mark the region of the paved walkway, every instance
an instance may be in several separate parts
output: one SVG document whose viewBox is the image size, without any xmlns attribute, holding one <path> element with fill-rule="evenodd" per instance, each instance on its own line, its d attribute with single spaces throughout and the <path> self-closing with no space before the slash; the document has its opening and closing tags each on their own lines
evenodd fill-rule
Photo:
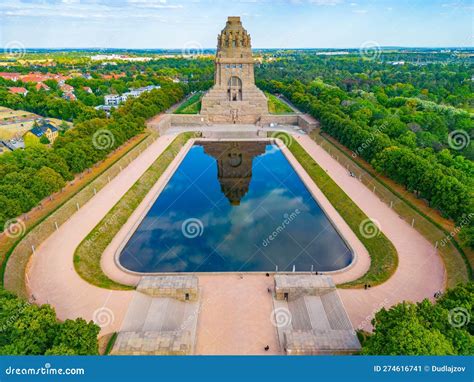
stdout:
<svg viewBox="0 0 474 382">
<path fill-rule="evenodd" d="M 201 309 L 198 322 L 196 349 L 196 354 L 220 355 L 231 354 L 251 355 L 276 354 L 283 354 L 279 347 L 277 331 L 271 322 L 273 307 L 271 294 L 267 292 L 269 288 L 273 289 L 273 277 L 268 277 L 264 275 L 246 274 L 241 275 L 231 274 L 227 275 L 205 275 L 199 277 L 201 304 Z M 269 351 L 264 351 L 265 346 L 269 346 Z"/>
<path fill-rule="evenodd" d="M 92 286 L 80 278 L 74 271 L 73 256 L 75 248 L 141 175 L 175 137 L 166 135 L 161 137 L 155 142 L 65 223 L 38 248 L 28 267 L 29 289 L 39 303 L 49 303 L 54 306 L 60 319 L 83 317 L 88 320 L 94 319 L 103 325 L 101 334 L 118 330 L 134 292 L 122 291 L 110 291 Z M 432 245 L 400 218 L 361 183 L 347 175 L 346 170 L 306 135 L 295 136 L 303 146 L 369 217 L 377 219 L 381 223 L 382 230 L 395 246 L 399 254 L 399 266 L 394 276 L 383 285 L 366 290 L 340 290 L 340 295 L 355 328 L 369 328 L 372 315 L 380 308 L 404 300 L 420 300 L 433 294 L 444 287 L 444 268 Z M 199 320 L 197 350 L 201 354 L 257 354 L 262 352 L 262 344 L 268 344 L 272 352 L 276 351 L 276 337 L 268 317 L 271 310 L 271 298 L 266 290 L 267 284 L 273 284 L 263 276 L 244 276 L 244 280 L 236 280 L 236 275 L 215 276 L 201 276 L 203 307 Z"/>
<path fill-rule="evenodd" d="M 308 136 L 297 136 L 296 139 L 305 149 L 331 177 L 364 212 L 369 217 L 377 220 L 381 224 L 381 229 L 396 248 L 399 258 L 399 265 L 395 273 L 388 281 L 381 285 L 368 290 L 340 289 L 339 292 L 354 327 L 359 328 L 370 329 L 372 316 L 383 306 L 390 306 L 404 300 L 411 301 L 419 301 L 425 298 L 433 298 L 434 293 L 445 288 L 445 270 L 440 256 L 436 254 L 435 247 L 393 211 L 389 206 L 384 203 L 357 179 L 349 176 L 346 169 L 342 166 Z M 336 275 L 333 280 L 337 283 L 341 281 Z"/>
<path fill-rule="evenodd" d="M 100 221 L 103 217 L 120 199 L 171 142 L 175 136 L 167 135 L 159 138 L 152 144 L 137 158 L 65 223 L 36 249 L 36 253 L 31 259 L 27 270 L 28 289 L 39 304 L 48 303 L 55 307 L 59 319 L 82 317 L 88 320 L 96 320 L 102 327 L 101 335 L 118 330 L 134 291 L 111 291 L 93 286 L 82 279 L 74 270 L 73 257 L 75 249 L 85 237 Z"/>
</svg>

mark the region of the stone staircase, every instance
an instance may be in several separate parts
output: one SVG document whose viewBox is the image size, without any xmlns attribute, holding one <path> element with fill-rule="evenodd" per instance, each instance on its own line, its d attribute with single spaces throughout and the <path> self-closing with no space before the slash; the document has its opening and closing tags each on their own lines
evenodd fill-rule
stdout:
<svg viewBox="0 0 474 382">
<path fill-rule="evenodd" d="M 239 101 L 229 101 L 226 90 L 221 88 L 213 88 L 206 93 L 202 100 L 201 114 L 207 116 L 210 122 L 219 123 L 233 122 L 240 123 L 257 123 L 262 114 L 268 114 L 267 100 L 263 92 L 254 86 L 243 89 L 243 99 Z"/>
<path fill-rule="evenodd" d="M 112 350 L 112 354 L 161 355 L 177 355 L 192 354 L 194 350 L 200 304 L 198 300 L 198 279 L 194 276 L 174 275 L 176 276 L 144 276 L 140 282 L 126 313 L 115 344 Z"/>
</svg>

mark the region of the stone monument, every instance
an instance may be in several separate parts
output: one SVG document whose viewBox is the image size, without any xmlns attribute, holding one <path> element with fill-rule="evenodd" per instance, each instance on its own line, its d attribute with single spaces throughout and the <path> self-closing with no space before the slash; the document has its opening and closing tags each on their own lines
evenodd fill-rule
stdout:
<svg viewBox="0 0 474 382">
<path fill-rule="evenodd" d="M 262 116 L 268 114 L 267 99 L 263 92 L 256 87 L 254 77 L 254 61 L 251 49 L 251 38 L 242 25 L 240 17 L 228 17 L 227 24 L 218 36 L 217 51 L 215 61 L 215 74 L 214 85 L 202 99 L 201 115 L 205 116 L 209 123 L 237 123 L 252 124 L 259 123 Z"/>
</svg>

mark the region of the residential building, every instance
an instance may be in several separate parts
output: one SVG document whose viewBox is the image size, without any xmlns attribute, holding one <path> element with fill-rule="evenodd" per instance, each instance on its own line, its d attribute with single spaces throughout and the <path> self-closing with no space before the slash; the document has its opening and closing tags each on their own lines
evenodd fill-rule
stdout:
<svg viewBox="0 0 474 382">
<path fill-rule="evenodd" d="M 21 76 L 21 80 L 26 83 L 30 82 L 35 83 L 42 82 L 48 79 L 50 79 L 48 74 L 36 73 L 28 73 L 30 74 L 23 75 Z"/>
<path fill-rule="evenodd" d="M 37 91 L 42 90 L 49 91 L 50 89 L 51 88 L 42 82 L 38 82 L 35 86 L 35 87 Z"/>
<path fill-rule="evenodd" d="M 112 106 L 116 107 L 122 102 L 122 98 L 120 95 L 114 94 L 104 95 L 104 102 L 106 106 Z"/>
<path fill-rule="evenodd" d="M 38 142 L 42 136 L 46 136 L 52 144 L 58 136 L 58 130 L 55 126 L 48 122 L 44 122 L 42 125 L 34 127 L 24 135 L 24 139 L 28 141 L 29 140 L 33 142 Z"/>
<path fill-rule="evenodd" d="M 0 77 L 5 79 L 8 80 L 15 81 L 15 82 L 20 79 L 21 74 L 19 73 L 1 72 L 0 73 Z"/>
<path fill-rule="evenodd" d="M 66 100 L 71 101 L 75 101 L 77 99 L 74 93 L 70 92 L 71 93 L 67 92 L 69 93 L 64 93 L 62 97 L 63 98 Z"/>
<path fill-rule="evenodd" d="M 149 86 L 138 88 L 131 88 L 129 92 L 122 94 L 122 102 L 124 102 L 130 97 L 135 98 L 146 92 L 156 89 L 160 89 L 162 87 L 158 85 L 149 85 Z"/>
<path fill-rule="evenodd" d="M 150 91 L 154 89 L 159 89 L 162 87 L 158 85 L 149 85 L 149 86 L 138 88 L 131 88 L 129 92 L 124 93 L 121 95 L 111 94 L 104 96 L 104 102 L 106 106 L 110 106 L 117 107 L 121 102 L 126 102 L 128 98 L 135 98 L 146 92 Z"/>
<path fill-rule="evenodd" d="M 59 87 L 63 93 L 72 93 L 74 91 L 74 87 L 70 85 L 63 83 L 65 84 L 61 84 Z"/>
<path fill-rule="evenodd" d="M 118 79 L 126 76 L 126 74 L 122 72 L 122 73 L 103 74 L 102 77 L 104 79 Z"/>
<path fill-rule="evenodd" d="M 29 91 L 25 88 L 23 87 L 9 87 L 9 92 L 15 94 L 19 94 L 23 96 L 26 96 L 28 92 Z"/>
<path fill-rule="evenodd" d="M 72 101 L 76 100 L 76 97 L 74 93 L 74 87 L 63 82 L 59 82 L 59 87 L 63 93 L 62 98 L 66 99 L 67 100 Z"/>
<path fill-rule="evenodd" d="M 25 144 L 23 138 L 20 138 L 16 139 L 12 139 L 8 141 L 2 141 L 2 142 L 6 147 L 12 151 L 25 148 Z"/>
</svg>

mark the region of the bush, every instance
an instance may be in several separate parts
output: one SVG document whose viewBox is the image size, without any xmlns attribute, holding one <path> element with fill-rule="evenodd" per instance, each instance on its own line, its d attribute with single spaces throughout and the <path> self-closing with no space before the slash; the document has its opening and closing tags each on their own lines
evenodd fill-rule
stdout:
<svg viewBox="0 0 474 382">
<path fill-rule="evenodd" d="M 97 337 L 101 329 L 91 321 L 88 323 L 82 318 L 60 322 L 56 319 L 55 310 L 49 305 L 37 306 L 18 298 L 4 289 L 0 289 L 0 304 L 2 308 L 0 312 L 0 354 L 7 355 L 98 355 Z"/>
<path fill-rule="evenodd" d="M 375 331 L 364 340 L 362 353 L 368 355 L 474 355 L 474 326 L 470 319 L 474 313 L 474 282 L 466 285 L 460 285 L 453 289 L 449 290 L 433 304 L 427 299 L 417 304 L 403 302 L 387 310 L 384 308 L 377 313 L 372 323 Z"/>
</svg>

